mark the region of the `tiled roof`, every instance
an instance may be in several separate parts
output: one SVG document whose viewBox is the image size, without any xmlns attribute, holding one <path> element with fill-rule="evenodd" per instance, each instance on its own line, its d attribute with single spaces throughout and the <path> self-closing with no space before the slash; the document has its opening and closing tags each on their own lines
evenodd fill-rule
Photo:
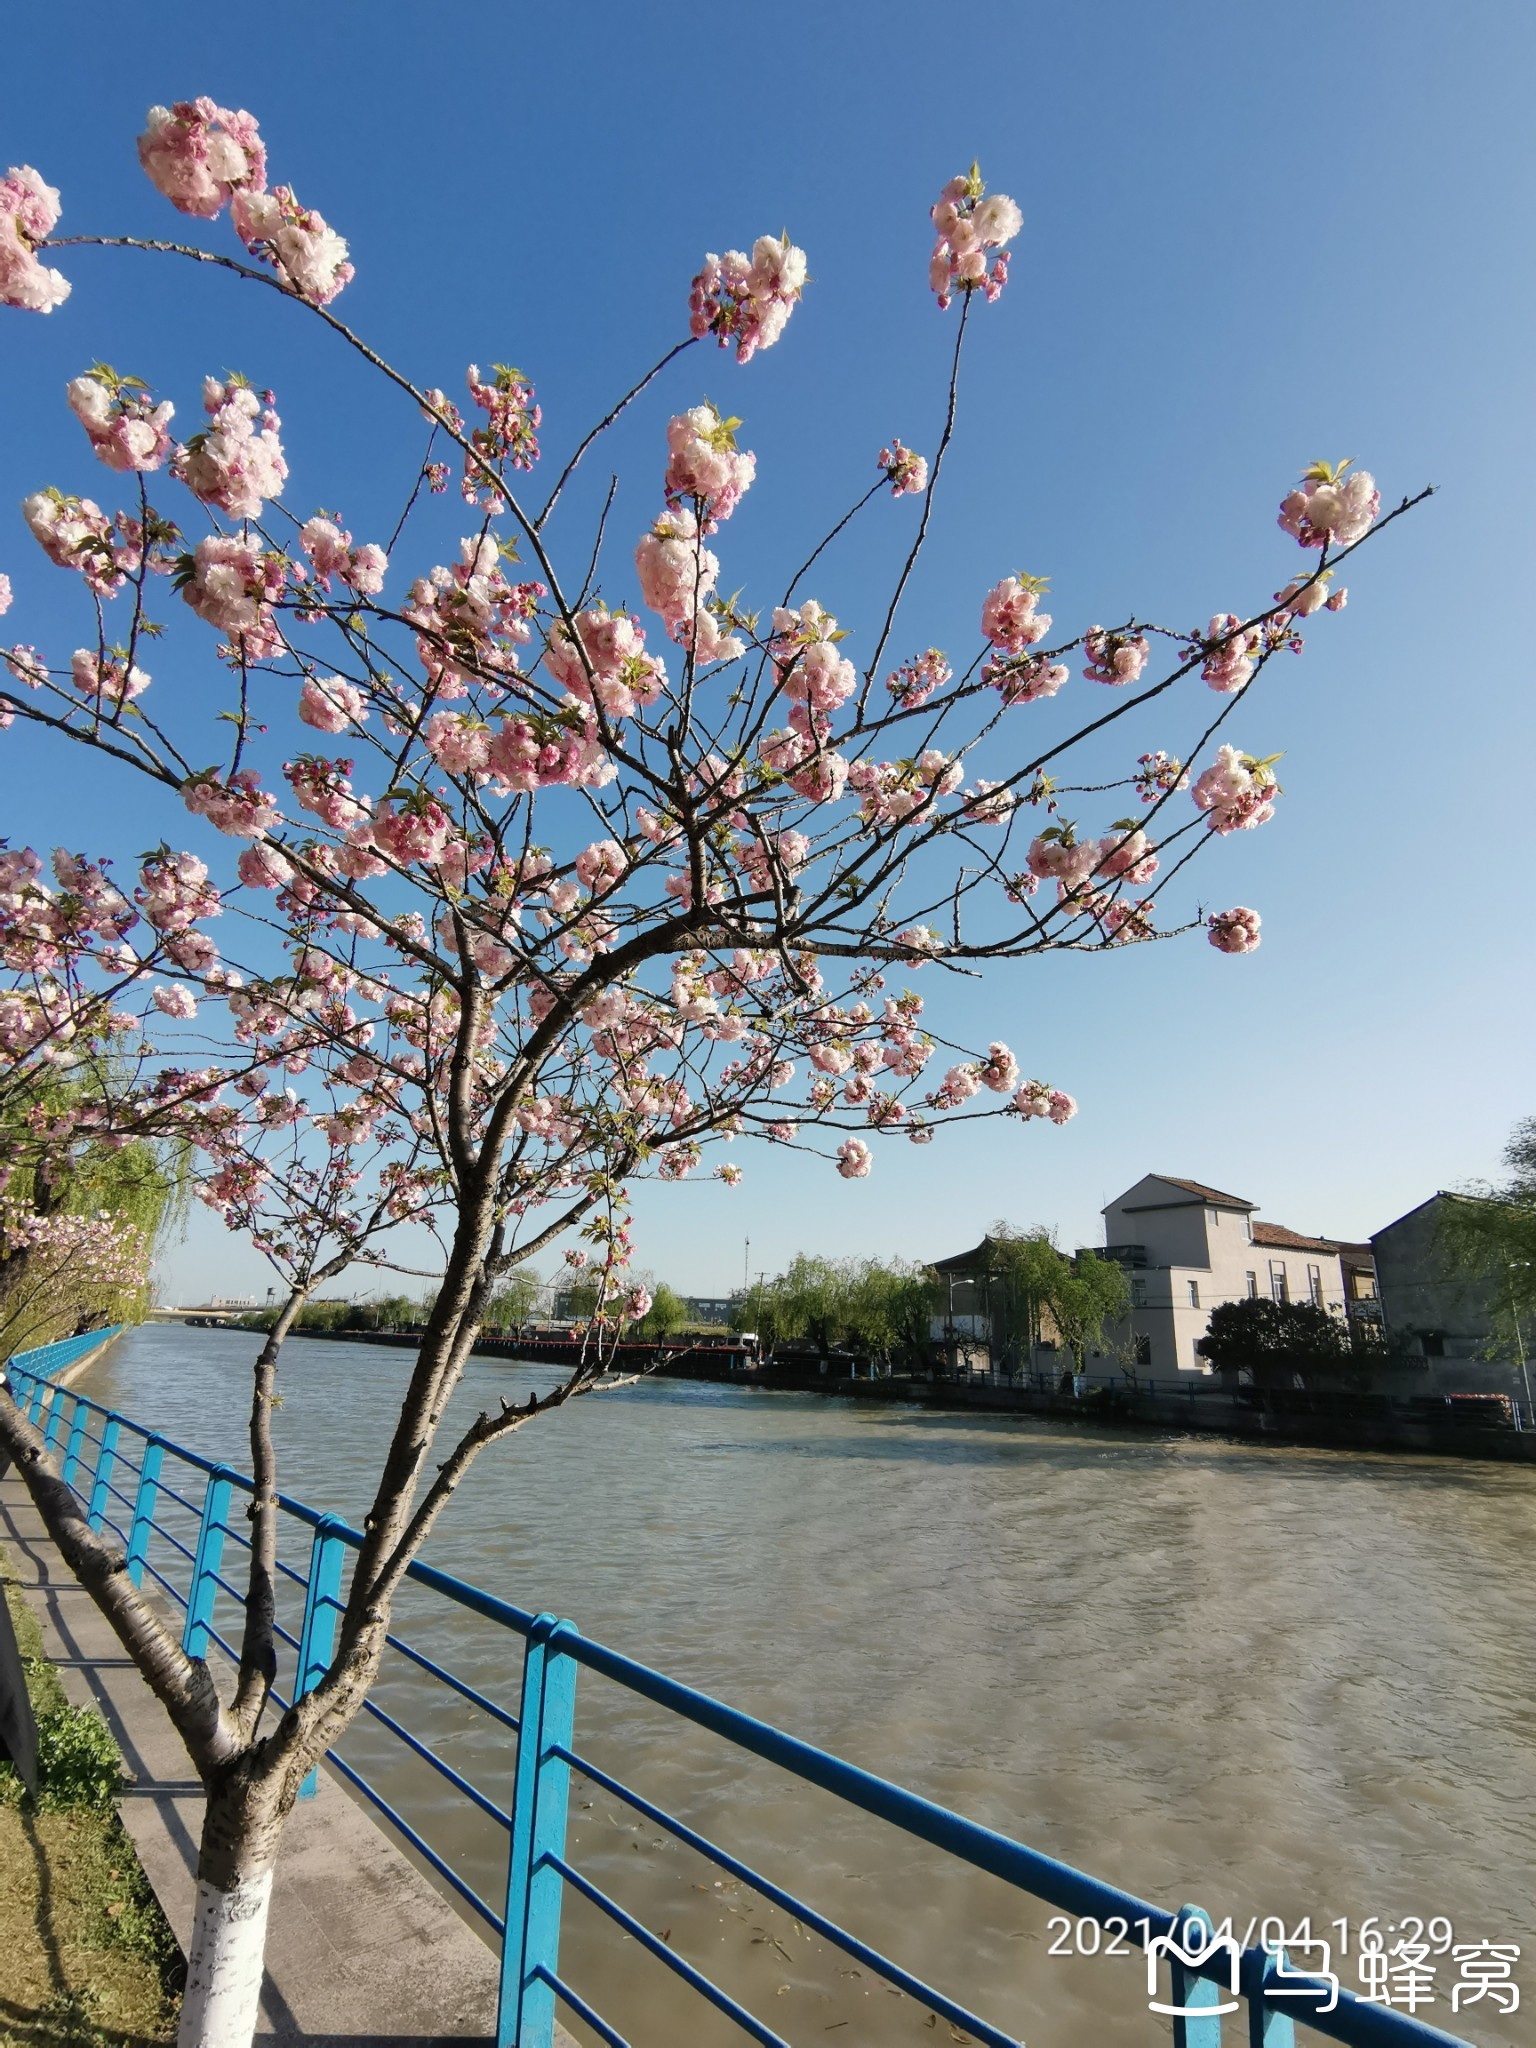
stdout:
<svg viewBox="0 0 1536 2048">
<path fill-rule="evenodd" d="M 1281 1249 L 1335 1253 L 1342 1249 L 1339 1242 L 1301 1234 L 1279 1225 L 1256 1221 L 1252 1224 L 1252 1240 L 1255 1245 Z"/>
<path fill-rule="evenodd" d="M 943 1259 L 932 1261 L 933 1269 L 939 1272 L 981 1270 L 990 1266 L 995 1241 L 987 1235 L 973 1250 Z"/>
<path fill-rule="evenodd" d="M 1161 1174 L 1157 1174 L 1152 1177 L 1182 1189 L 1213 1205 L 1224 1206 L 1251 1211 L 1256 1205 L 1193 1180 Z"/>
</svg>

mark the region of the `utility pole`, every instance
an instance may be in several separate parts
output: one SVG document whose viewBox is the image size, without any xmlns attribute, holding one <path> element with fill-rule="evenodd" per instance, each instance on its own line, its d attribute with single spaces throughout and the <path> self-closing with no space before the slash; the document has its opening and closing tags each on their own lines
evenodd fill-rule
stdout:
<svg viewBox="0 0 1536 2048">
<path fill-rule="evenodd" d="M 750 1287 L 750 1236 L 744 1238 L 743 1285 L 743 1296 L 744 1302 Z"/>
</svg>

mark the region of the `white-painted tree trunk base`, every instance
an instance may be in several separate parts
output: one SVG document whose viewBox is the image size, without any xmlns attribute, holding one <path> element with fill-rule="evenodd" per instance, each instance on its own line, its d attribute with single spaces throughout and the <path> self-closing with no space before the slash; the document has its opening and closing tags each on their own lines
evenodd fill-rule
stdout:
<svg viewBox="0 0 1536 2048">
<path fill-rule="evenodd" d="M 255 2033 L 263 1975 L 263 1960 L 273 1877 L 271 1868 L 224 1892 L 201 1880 L 197 1886 L 193 1932 L 176 2048 L 250 2048 Z"/>
</svg>

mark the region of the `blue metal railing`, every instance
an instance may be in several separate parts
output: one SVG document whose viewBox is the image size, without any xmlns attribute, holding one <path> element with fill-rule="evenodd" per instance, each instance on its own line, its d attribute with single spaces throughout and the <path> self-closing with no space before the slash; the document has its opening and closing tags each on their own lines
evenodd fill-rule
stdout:
<svg viewBox="0 0 1536 2048">
<path fill-rule="evenodd" d="M 600 1887 L 573 1862 L 566 1842 L 570 1775 L 574 1769 L 851 1958 L 989 2048 L 1019 2048 L 1019 2036 L 973 2011 L 606 1770 L 575 1746 L 577 1673 L 582 1668 L 860 1811 L 1083 1922 L 1120 1923 L 1169 1962 L 1171 2023 L 1174 2048 L 1221 2048 L 1223 2015 L 1239 2013 L 1236 2036 L 1255 2048 L 1293 2048 L 1296 2025 L 1356 2048 L 1465 2048 L 1463 2041 L 1416 2018 L 1291 1968 L 1282 1951 L 1220 1943 L 1201 1908 L 1168 1912 L 833 1756 L 584 1636 L 568 1621 L 526 1611 L 419 1561 L 408 1569 L 409 1582 L 522 1639 L 521 1701 L 515 1714 L 394 1632 L 389 1647 L 517 1738 L 507 1806 L 463 1775 L 372 1698 L 362 1711 L 507 1835 L 506 1884 L 498 1903 L 483 1898 L 361 1772 L 334 1751 L 327 1762 L 389 1821 L 498 1939 L 501 1955 L 497 2048 L 550 2048 L 558 2005 L 613 2048 L 629 2042 L 559 1970 L 562 1905 L 573 1892 L 764 2048 L 789 2048 L 782 2035 Z M 216 1626 L 221 1593 L 240 1607 L 244 1597 L 222 1571 L 226 1540 L 250 1548 L 231 1509 L 251 1480 L 56 1384 L 54 1376 L 110 1334 L 101 1332 L 13 1357 L 5 1370 L 15 1398 L 53 1448 L 64 1440 L 66 1473 L 95 1531 L 111 1530 L 123 1543 L 135 1585 L 149 1578 L 184 1612 L 183 1646 L 202 1656 L 210 1643 L 238 1655 Z M 292 1654 L 292 1693 L 273 1692 L 282 1708 L 318 1684 L 332 1658 L 347 1566 L 363 1536 L 341 1520 L 279 1495 L 284 1522 L 310 1539 L 307 1571 L 279 1562 L 280 1579 L 303 1604 L 296 1632 L 279 1625 L 278 1638 Z"/>
</svg>

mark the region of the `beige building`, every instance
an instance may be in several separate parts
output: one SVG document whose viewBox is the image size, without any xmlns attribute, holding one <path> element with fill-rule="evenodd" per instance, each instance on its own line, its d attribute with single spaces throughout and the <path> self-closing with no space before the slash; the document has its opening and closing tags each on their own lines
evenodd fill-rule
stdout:
<svg viewBox="0 0 1536 2048">
<path fill-rule="evenodd" d="M 1208 1370 L 1195 1349 L 1216 1304 L 1254 1296 L 1313 1303 L 1339 1315 L 1366 1313 L 1376 1294 L 1369 1247 L 1308 1235 L 1257 1220 L 1253 1203 L 1192 1180 L 1149 1174 L 1104 1209 L 1106 1253 L 1125 1269 L 1131 1292 L 1130 1328 L 1113 1336 L 1152 1377 Z"/>
</svg>

